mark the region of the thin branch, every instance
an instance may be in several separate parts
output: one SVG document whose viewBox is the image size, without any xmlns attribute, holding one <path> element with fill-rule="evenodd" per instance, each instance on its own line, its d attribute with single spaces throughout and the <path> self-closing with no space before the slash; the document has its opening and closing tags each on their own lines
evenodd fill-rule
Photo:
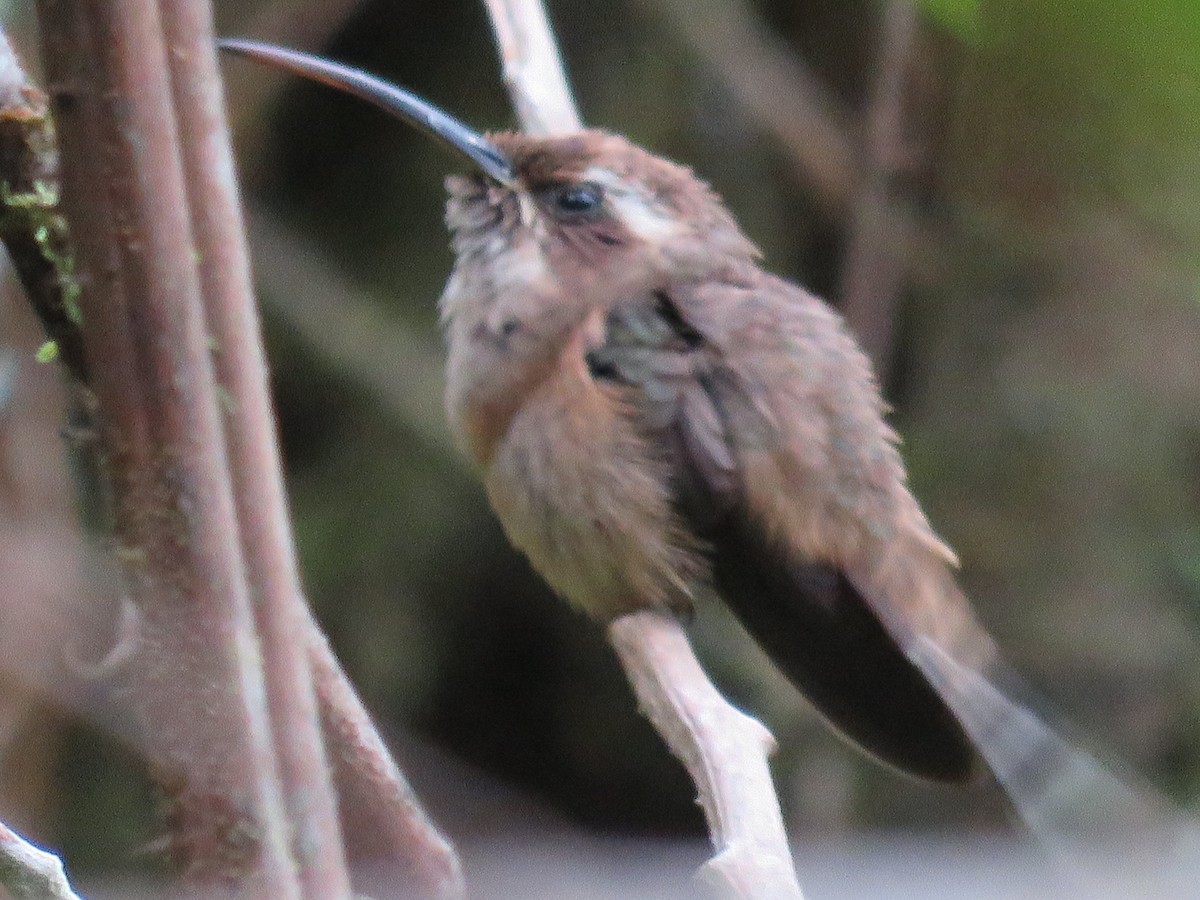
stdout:
<svg viewBox="0 0 1200 900">
<path fill-rule="evenodd" d="M 866 169 L 852 218 L 839 295 L 841 311 L 881 374 L 888 371 L 891 353 L 893 321 L 906 267 L 899 244 L 891 238 L 897 200 L 893 186 L 901 163 L 904 138 L 904 112 L 913 46 L 918 26 L 916 9 L 911 0 L 888 0 L 882 21 L 878 69 L 869 108 L 865 159 Z"/>
<path fill-rule="evenodd" d="M 567 82 L 558 50 L 544 8 L 540 2 L 513 2 L 509 0 L 485 0 L 501 58 L 503 76 L 523 129 L 532 134 L 553 134 L 579 131 L 582 125 Z"/>
<path fill-rule="evenodd" d="M 272 751 L 271 730 L 226 458 L 181 161 L 178 128 L 158 4 L 149 0 L 38 0 L 39 25 L 63 156 L 63 205 L 73 227 L 90 383 L 96 395 L 111 491 L 116 561 L 141 617 L 137 645 L 126 670 L 110 685 L 140 723 L 142 745 L 170 796 L 171 845 L 194 884 L 283 898 L 300 895 Z"/>
<path fill-rule="evenodd" d="M 428 817 L 387 748 L 318 626 L 312 621 L 305 640 L 341 802 L 344 829 L 355 864 L 356 877 L 389 885 L 403 884 L 415 896 L 453 900 L 466 894 L 460 862 L 454 849 Z"/>
<path fill-rule="evenodd" d="M 421 896 L 454 898 L 466 895 L 461 865 L 454 848 L 421 807 L 307 606 L 302 644 L 306 648 L 329 761 L 333 769 L 346 848 L 355 876 L 387 873 L 393 886 L 401 881 Z M 450 441 L 439 399 L 442 366 L 423 339 L 407 333 L 399 324 L 384 321 L 371 306 L 316 261 L 316 254 L 263 213 L 251 209 L 247 218 L 258 261 L 256 272 L 267 299 L 304 338 L 385 397 L 415 431 L 433 446 L 449 447 Z M 261 121 L 268 94 L 255 92 L 244 109 L 239 95 L 242 122 Z M 329 319 L 330 307 L 349 310 L 348 315 Z M 321 23 L 330 26 L 334 20 L 322 17 Z"/>
<path fill-rule="evenodd" d="M 226 394 L 225 435 L 241 545 L 254 604 L 275 747 L 293 836 L 293 849 L 304 897 L 345 897 L 350 891 L 336 800 L 324 748 L 304 638 L 309 619 L 302 594 L 284 489 L 260 325 L 254 301 L 242 219 L 217 64 L 210 6 L 206 0 L 162 0 L 164 35 L 174 51 L 168 56 L 203 298 L 217 379 Z"/>
<path fill-rule="evenodd" d="M 15 900 L 81 900 L 68 882 L 62 862 L 58 857 L 31 844 L 0 822 L 0 886 Z"/>
<path fill-rule="evenodd" d="M 746 108 L 748 112 L 781 141 L 802 172 L 806 183 L 812 186 L 821 205 L 840 218 L 850 210 L 859 180 L 857 138 L 845 114 L 813 73 L 771 32 L 745 0 L 728 0 L 716 4 L 710 0 L 641 0 L 642 5 L 661 16 Z"/>
<path fill-rule="evenodd" d="M 716 854 L 701 870 L 700 877 L 733 898 L 800 898 L 800 893 L 767 760 L 776 745 L 768 730 L 757 720 L 732 707 L 714 688 L 695 658 L 685 633 L 676 621 L 651 611 L 622 616 L 610 625 L 609 637 L 633 686 L 641 708 L 685 766 L 697 786 Z"/>
<path fill-rule="evenodd" d="M 648 612 L 625 615 L 609 625 L 609 636 L 644 711 L 674 753 L 684 762 L 698 789 L 716 854 L 699 874 L 730 898 L 797 899 L 801 897 L 767 760 L 774 744 L 764 725 L 730 706 L 713 687 L 694 655 L 682 626 L 676 620 Z M 570 98 L 565 79 L 554 45 L 539 0 L 487 0 L 507 72 L 539 72 L 536 86 L 511 76 L 507 81 L 524 128 L 535 133 L 568 132 L 580 126 L 576 111 L 538 107 L 541 96 Z M 525 53 L 543 53 L 547 56 L 536 61 L 521 58 Z M 514 22 L 523 23 L 520 30 L 509 26 Z M 530 34 L 535 27 L 544 33 Z"/>
<path fill-rule="evenodd" d="M 795 162 L 798 179 L 813 190 L 819 203 L 837 223 L 851 218 L 862 175 L 858 135 L 845 112 L 798 57 L 774 38 L 760 16 L 743 0 L 714 3 L 703 0 L 639 0 L 645 7 L 662 17 L 743 106 L 749 115 L 784 147 Z M 906 212 L 889 206 L 880 211 L 879 231 L 883 234 L 892 256 L 904 262 L 905 273 L 920 285 L 942 281 L 949 253 L 941 236 Z"/>
</svg>

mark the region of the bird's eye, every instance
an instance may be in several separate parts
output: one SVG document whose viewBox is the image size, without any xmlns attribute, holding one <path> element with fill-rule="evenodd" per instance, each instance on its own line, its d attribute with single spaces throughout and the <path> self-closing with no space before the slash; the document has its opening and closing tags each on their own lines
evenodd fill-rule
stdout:
<svg viewBox="0 0 1200 900">
<path fill-rule="evenodd" d="M 603 203 L 603 192 L 599 186 L 589 183 L 573 183 L 556 187 L 553 192 L 552 198 L 555 209 L 566 216 L 575 217 L 586 217 L 598 211 Z"/>
</svg>

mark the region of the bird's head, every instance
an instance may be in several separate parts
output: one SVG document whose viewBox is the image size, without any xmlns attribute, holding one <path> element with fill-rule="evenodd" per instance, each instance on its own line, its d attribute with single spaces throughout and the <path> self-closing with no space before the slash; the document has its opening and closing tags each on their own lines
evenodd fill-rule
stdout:
<svg viewBox="0 0 1200 900">
<path fill-rule="evenodd" d="M 274 65 L 360 97 L 420 128 L 469 160 L 476 172 L 448 179 L 449 199 L 446 219 L 453 236 L 459 271 L 486 268 L 518 273 L 527 281 L 547 279 L 558 284 L 612 287 L 625 281 L 708 275 L 720 268 L 750 263 L 758 254 L 714 192 L 684 167 L 651 154 L 618 135 L 596 130 L 546 137 L 507 132 L 483 135 L 413 94 L 361 71 L 309 55 L 251 41 L 222 40 L 222 49 Z"/>
<path fill-rule="evenodd" d="M 592 279 L 611 285 L 629 272 L 666 273 L 676 277 L 709 275 L 714 268 L 752 260 L 758 254 L 714 192 L 686 168 L 645 151 L 623 137 L 596 129 L 566 135 L 545 137 L 508 132 L 486 137 L 510 163 L 511 176 L 504 182 L 485 172 L 447 179 L 451 197 L 446 216 L 460 261 L 471 254 L 532 242 L 550 274 L 567 284 L 577 280 L 587 271 Z"/>
</svg>

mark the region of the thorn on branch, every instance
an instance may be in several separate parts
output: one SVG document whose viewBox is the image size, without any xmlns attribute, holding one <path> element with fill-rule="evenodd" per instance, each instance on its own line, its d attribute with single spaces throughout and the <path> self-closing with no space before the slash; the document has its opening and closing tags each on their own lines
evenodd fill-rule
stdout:
<svg viewBox="0 0 1200 900">
<path fill-rule="evenodd" d="M 133 658 L 139 643 L 140 627 L 140 616 L 136 604 L 128 595 L 123 594 L 120 601 L 120 611 L 113 644 L 96 662 L 85 661 L 73 644 L 68 644 L 64 651 L 64 662 L 70 672 L 85 681 L 102 681 L 116 676 Z"/>
</svg>

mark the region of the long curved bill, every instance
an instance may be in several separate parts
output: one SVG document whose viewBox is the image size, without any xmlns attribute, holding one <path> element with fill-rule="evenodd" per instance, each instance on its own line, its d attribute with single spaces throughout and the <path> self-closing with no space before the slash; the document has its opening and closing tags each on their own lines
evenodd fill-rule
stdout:
<svg viewBox="0 0 1200 900">
<path fill-rule="evenodd" d="M 515 180 L 511 162 L 503 152 L 478 132 L 419 97 L 356 68 L 342 65 L 297 51 L 255 41 L 239 39 L 218 40 L 219 49 L 266 63 L 354 95 L 415 126 L 467 157 L 484 173 L 503 185 L 511 185 Z"/>
</svg>

